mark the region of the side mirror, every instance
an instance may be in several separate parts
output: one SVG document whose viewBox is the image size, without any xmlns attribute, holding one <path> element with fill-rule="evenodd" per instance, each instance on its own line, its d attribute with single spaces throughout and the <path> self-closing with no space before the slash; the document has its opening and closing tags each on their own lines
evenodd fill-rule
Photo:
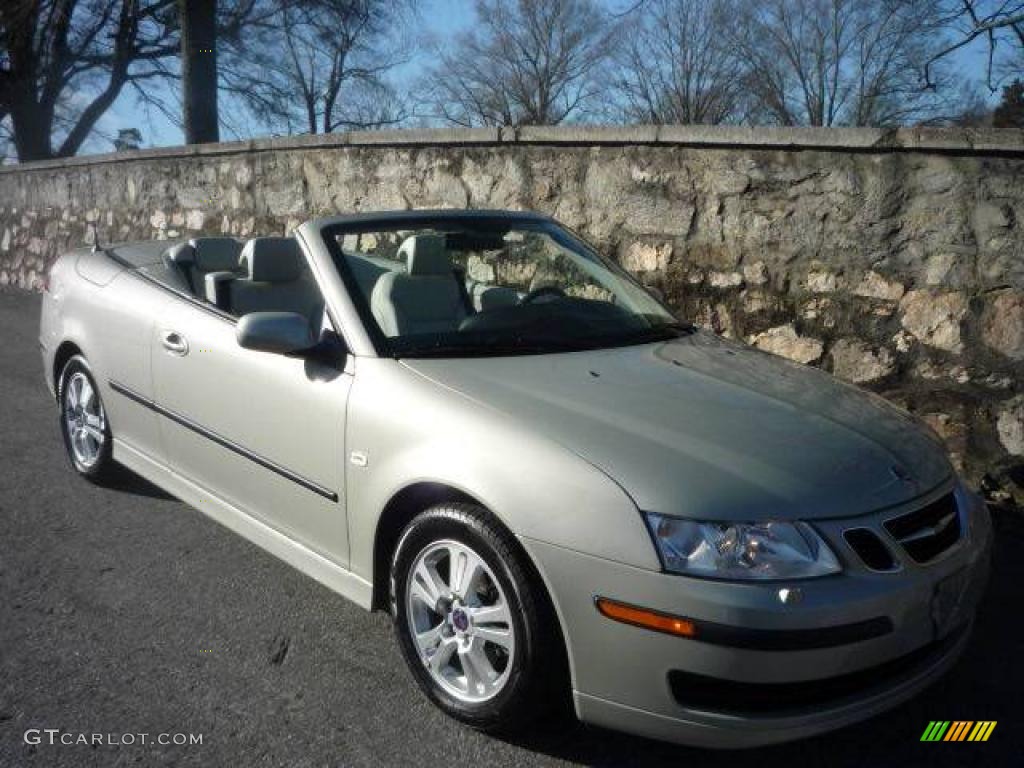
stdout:
<svg viewBox="0 0 1024 768">
<path fill-rule="evenodd" d="M 285 355 L 302 352 L 315 346 L 316 342 L 311 330 L 309 321 L 300 314 L 287 312 L 253 312 L 243 316 L 237 324 L 236 335 L 238 344 L 243 348 Z"/>
</svg>

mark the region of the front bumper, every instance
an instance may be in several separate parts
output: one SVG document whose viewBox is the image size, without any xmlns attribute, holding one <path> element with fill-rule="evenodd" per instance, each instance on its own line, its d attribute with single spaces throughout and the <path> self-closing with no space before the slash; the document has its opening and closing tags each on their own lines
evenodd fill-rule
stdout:
<svg viewBox="0 0 1024 768">
<path fill-rule="evenodd" d="M 851 522 L 833 521 L 817 525 L 845 562 L 843 574 L 791 583 L 742 583 L 710 581 L 654 572 L 590 556 L 534 540 L 523 540 L 553 595 L 568 648 L 577 714 L 583 721 L 654 738 L 699 746 L 733 748 L 756 746 L 806 737 L 873 716 L 913 696 L 952 666 L 966 646 L 974 613 L 987 581 L 992 534 L 987 511 L 977 496 L 956 490 L 966 528 L 960 542 L 933 562 L 920 567 L 909 561 L 896 573 L 877 573 L 857 564 L 836 540 L 836 533 Z M 729 646 L 668 635 L 609 620 L 598 613 L 593 602 L 599 596 L 695 620 L 782 638 L 772 649 Z M 876 637 L 822 647 L 785 646 L 785 637 L 807 637 L 807 630 L 865 623 L 885 618 L 892 628 Z M 940 585 L 957 584 L 955 607 L 937 616 L 934 603 Z M 781 588 L 800 589 L 802 600 L 783 603 L 778 595 Z M 949 485 L 933 495 L 950 492 Z"/>
</svg>

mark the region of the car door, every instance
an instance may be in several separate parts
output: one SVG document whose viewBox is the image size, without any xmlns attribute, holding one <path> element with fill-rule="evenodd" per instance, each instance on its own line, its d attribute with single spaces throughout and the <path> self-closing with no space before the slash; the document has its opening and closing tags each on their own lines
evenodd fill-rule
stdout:
<svg viewBox="0 0 1024 768">
<path fill-rule="evenodd" d="M 162 414 L 161 424 L 164 449 L 171 468 L 199 486 L 343 567 L 349 563 L 342 466 L 345 410 L 353 376 L 337 364 L 244 349 L 236 341 L 236 319 L 209 306 L 181 299 L 156 323 L 153 341 L 153 372 L 156 403 Z"/>
</svg>

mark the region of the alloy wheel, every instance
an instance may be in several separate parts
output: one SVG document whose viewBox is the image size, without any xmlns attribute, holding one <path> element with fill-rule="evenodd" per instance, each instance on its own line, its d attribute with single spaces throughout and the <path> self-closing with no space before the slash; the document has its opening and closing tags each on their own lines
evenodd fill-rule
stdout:
<svg viewBox="0 0 1024 768">
<path fill-rule="evenodd" d="M 408 628 L 424 666 L 434 681 L 455 698 L 463 702 L 478 703 L 492 699 L 503 689 L 509 678 L 515 653 L 515 635 L 508 601 L 496 576 L 480 555 L 461 542 L 445 540 L 430 544 L 415 558 L 406 586 L 406 605 Z"/>
<path fill-rule="evenodd" d="M 100 456 L 106 437 L 106 421 L 103 408 L 95 389 L 86 374 L 77 370 L 67 381 L 64 393 L 64 418 L 71 449 L 76 462 L 84 469 L 88 469 L 96 463 Z"/>
</svg>

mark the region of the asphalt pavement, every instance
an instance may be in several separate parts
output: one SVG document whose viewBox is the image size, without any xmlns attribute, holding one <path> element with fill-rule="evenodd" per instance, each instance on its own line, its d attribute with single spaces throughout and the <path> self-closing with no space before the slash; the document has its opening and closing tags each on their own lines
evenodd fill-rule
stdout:
<svg viewBox="0 0 1024 768">
<path fill-rule="evenodd" d="M 1024 766 L 1024 516 L 997 514 L 997 542 L 992 581 L 968 652 L 953 672 L 915 700 L 883 716 L 811 740 L 748 752 L 710 752 L 644 740 L 590 727 L 552 724 L 510 742 L 482 735 L 445 717 L 424 699 L 402 664 L 387 615 L 368 614 L 141 479 L 128 475 L 114 488 L 99 488 L 75 477 L 64 456 L 53 403 L 45 389 L 37 343 L 39 298 L 22 293 L 0 294 L 0 766 L 198 765 L 203 766 L 362 766 L 394 765 L 483 767 L 553 765 L 644 766 L 795 766 Z M 999 722 L 987 743 L 922 743 L 919 738 L 931 720 L 994 720 Z M 178 734 L 201 735 L 202 744 L 157 744 Z M 81 741 L 80 734 L 120 743 L 61 744 L 59 740 Z"/>
</svg>

